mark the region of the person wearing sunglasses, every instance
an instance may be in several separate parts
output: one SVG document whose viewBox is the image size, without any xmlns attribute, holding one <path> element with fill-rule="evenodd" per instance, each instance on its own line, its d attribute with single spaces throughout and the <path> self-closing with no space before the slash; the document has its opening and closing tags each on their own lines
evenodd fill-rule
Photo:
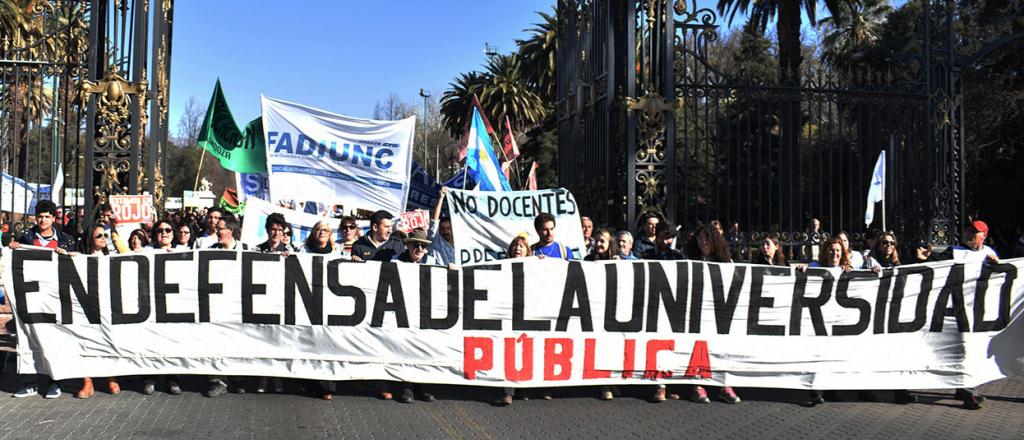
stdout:
<svg viewBox="0 0 1024 440">
<path fill-rule="evenodd" d="M 361 237 L 361 234 L 354 217 L 350 216 L 345 216 L 341 218 L 339 229 L 342 238 L 338 242 L 342 256 L 351 257 L 353 244 Z"/>
<path fill-rule="evenodd" d="M 151 239 L 150 244 L 145 247 L 148 249 L 160 250 L 168 252 L 187 251 L 188 247 L 175 244 L 175 228 L 171 221 L 167 219 L 163 219 L 155 223 L 151 230 Z"/>
<path fill-rule="evenodd" d="M 436 259 L 427 255 L 427 252 L 431 245 L 431 241 L 427 239 L 427 232 L 420 227 L 408 233 L 407 237 L 403 240 L 407 250 L 393 260 L 409 263 L 413 263 L 437 265 L 442 263 Z M 434 395 L 428 391 L 427 386 L 423 384 L 402 383 L 402 395 L 398 398 L 401 403 L 411 403 L 417 399 L 427 402 L 431 402 L 435 401 Z"/>
</svg>

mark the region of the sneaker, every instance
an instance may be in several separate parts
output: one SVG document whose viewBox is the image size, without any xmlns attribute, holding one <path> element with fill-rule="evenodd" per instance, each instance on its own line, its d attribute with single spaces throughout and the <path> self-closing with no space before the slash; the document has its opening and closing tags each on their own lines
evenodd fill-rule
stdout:
<svg viewBox="0 0 1024 440">
<path fill-rule="evenodd" d="M 154 394 L 155 390 L 155 385 L 151 383 L 146 383 L 143 388 L 142 393 L 145 395 L 150 395 Z"/>
<path fill-rule="evenodd" d="M 971 410 L 979 410 L 983 408 L 982 401 L 974 396 L 969 396 L 963 400 L 963 408 Z"/>
<path fill-rule="evenodd" d="M 553 399 L 553 392 L 549 391 L 543 391 L 541 394 L 541 399 L 548 401 L 554 400 Z"/>
<path fill-rule="evenodd" d="M 500 402 L 501 405 L 506 406 L 511 405 L 513 402 L 513 394 L 504 394 L 504 395 Z"/>
<path fill-rule="evenodd" d="M 175 396 L 183 394 L 183 392 L 179 385 L 172 385 L 168 387 L 168 393 Z"/>
<path fill-rule="evenodd" d="M 414 393 L 412 388 L 404 388 L 400 400 L 403 403 L 412 403 L 415 399 Z"/>
<path fill-rule="evenodd" d="M 283 382 L 281 378 L 274 378 L 271 380 L 273 391 L 274 393 L 278 393 L 279 394 L 284 392 Z"/>
<path fill-rule="evenodd" d="M 14 398 L 21 398 L 33 396 L 39 394 L 37 386 L 25 386 L 13 395 Z"/>
<path fill-rule="evenodd" d="M 241 382 L 238 383 L 233 385 L 232 389 L 232 393 L 237 394 L 245 394 L 246 390 L 244 386 Z"/>
<path fill-rule="evenodd" d="M 717 397 L 724 402 L 729 404 L 733 404 L 740 403 L 741 399 L 739 398 L 731 387 L 726 387 L 721 389 Z"/>
<path fill-rule="evenodd" d="M 206 396 L 211 398 L 219 396 L 227 392 L 227 387 L 223 383 L 218 381 L 213 383 L 209 390 L 207 391 Z"/>
<path fill-rule="evenodd" d="M 599 398 L 601 400 L 606 400 L 604 401 L 612 400 L 614 397 L 612 392 L 608 386 L 603 386 L 600 393 Z"/>
<path fill-rule="evenodd" d="M 703 404 L 710 403 L 710 401 L 704 388 L 700 386 L 695 386 L 689 399 L 694 402 Z"/>
<path fill-rule="evenodd" d="M 58 398 L 62 394 L 60 386 L 57 384 L 52 384 L 49 388 L 44 398 L 50 399 L 54 399 Z"/>
<path fill-rule="evenodd" d="M 265 377 L 260 380 L 260 381 L 258 386 L 256 390 L 257 393 L 265 393 L 268 388 L 269 388 L 270 382 L 270 378 Z"/>
<path fill-rule="evenodd" d="M 663 402 L 667 400 L 666 393 L 667 393 L 665 388 L 658 388 L 655 392 L 653 399 L 654 402 Z"/>
</svg>

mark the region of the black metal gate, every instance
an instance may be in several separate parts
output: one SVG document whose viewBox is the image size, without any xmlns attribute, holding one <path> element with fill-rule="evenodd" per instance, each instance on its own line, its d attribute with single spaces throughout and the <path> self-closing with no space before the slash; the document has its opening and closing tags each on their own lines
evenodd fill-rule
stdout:
<svg viewBox="0 0 1024 440">
<path fill-rule="evenodd" d="M 71 217 L 59 220 L 73 229 L 91 221 L 95 205 L 106 201 L 108 194 L 153 194 L 158 211 L 162 206 L 162 172 L 165 165 L 173 0 L 83 0 L 79 1 L 37 1 L 27 10 L 10 9 L 3 12 L 16 25 L 4 28 L 0 37 L 0 85 L 3 94 L 0 103 L 0 165 L 5 183 L 0 192 L 0 217 L 11 223 L 15 232 L 33 223 L 31 203 L 43 196 L 46 186 L 62 182 L 63 191 L 54 191 L 51 197 Z"/>
<path fill-rule="evenodd" d="M 953 30 L 956 4 L 934 0 L 924 0 L 918 43 L 895 57 L 888 71 L 789 72 L 789 82 L 772 78 L 755 81 L 733 78 L 721 71 L 709 51 L 709 43 L 719 37 L 716 13 L 684 1 L 651 1 L 563 0 L 559 2 L 558 66 L 559 184 L 574 191 L 583 211 L 600 223 L 633 229 L 640 215 L 655 212 L 689 230 L 712 220 L 739 224 L 738 239 L 751 244 L 770 232 L 780 232 L 785 245 L 806 242 L 805 226 L 813 218 L 820 219 L 823 231 L 850 231 L 855 241 L 864 237 L 868 183 L 876 160 L 882 150 L 887 156 L 886 206 L 877 213 L 906 241 L 919 240 L 942 246 L 955 243 L 965 221 L 963 162 L 963 89 L 958 71 L 994 47 L 1020 35 L 1011 30 L 1014 18 L 1022 15 L 1017 1 L 988 32 L 977 32 L 977 41 L 961 41 Z"/>
</svg>

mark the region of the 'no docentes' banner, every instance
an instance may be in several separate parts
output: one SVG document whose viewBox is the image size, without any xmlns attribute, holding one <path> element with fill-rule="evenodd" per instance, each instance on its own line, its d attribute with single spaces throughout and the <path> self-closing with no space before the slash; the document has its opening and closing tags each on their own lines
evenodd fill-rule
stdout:
<svg viewBox="0 0 1024 440">
<path fill-rule="evenodd" d="M 556 259 L 522 259 L 450 270 L 440 266 L 335 260 L 309 254 L 281 255 L 217 250 L 101 257 L 67 257 L 43 250 L 5 252 L 3 280 L 18 315 L 19 372 L 47 372 L 56 378 L 167 373 L 297 377 L 319 379 L 376 379 L 497 386 L 529 386 L 662 383 L 692 383 L 763 387 L 835 389 L 904 389 L 970 386 L 1021 373 L 1024 325 L 1019 317 L 1024 289 L 1018 274 L 1024 259 L 1010 260 L 998 265 L 935 263 L 873 273 L 809 269 L 806 274 L 787 268 L 695 262 L 568 262 Z"/>
<path fill-rule="evenodd" d="M 529 235 L 528 241 L 531 245 L 539 240 L 534 225 L 534 218 L 541 213 L 548 213 L 556 218 L 555 241 L 570 248 L 575 259 L 579 260 L 586 255 L 578 207 L 571 193 L 565 189 L 508 192 L 468 191 L 449 189 L 447 193 L 447 202 L 452 221 L 456 263 L 465 264 L 504 259 L 509 244 L 516 235 L 524 232 Z"/>
</svg>

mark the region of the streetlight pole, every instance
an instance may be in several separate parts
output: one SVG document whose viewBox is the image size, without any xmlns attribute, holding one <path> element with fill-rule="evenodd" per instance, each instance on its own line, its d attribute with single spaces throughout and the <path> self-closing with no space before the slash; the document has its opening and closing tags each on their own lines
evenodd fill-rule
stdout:
<svg viewBox="0 0 1024 440">
<path fill-rule="evenodd" d="M 423 131 L 423 140 L 424 162 L 423 167 L 425 171 L 428 170 L 428 159 L 427 130 L 427 99 L 432 95 L 421 87 L 419 95 L 423 98 L 424 106 L 423 123 L 422 121 Z M 435 169 L 438 165 L 439 159 L 435 156 Z M 437 179 L 437 173 L 435 170 L 435 179 Z"/>
</svg>

